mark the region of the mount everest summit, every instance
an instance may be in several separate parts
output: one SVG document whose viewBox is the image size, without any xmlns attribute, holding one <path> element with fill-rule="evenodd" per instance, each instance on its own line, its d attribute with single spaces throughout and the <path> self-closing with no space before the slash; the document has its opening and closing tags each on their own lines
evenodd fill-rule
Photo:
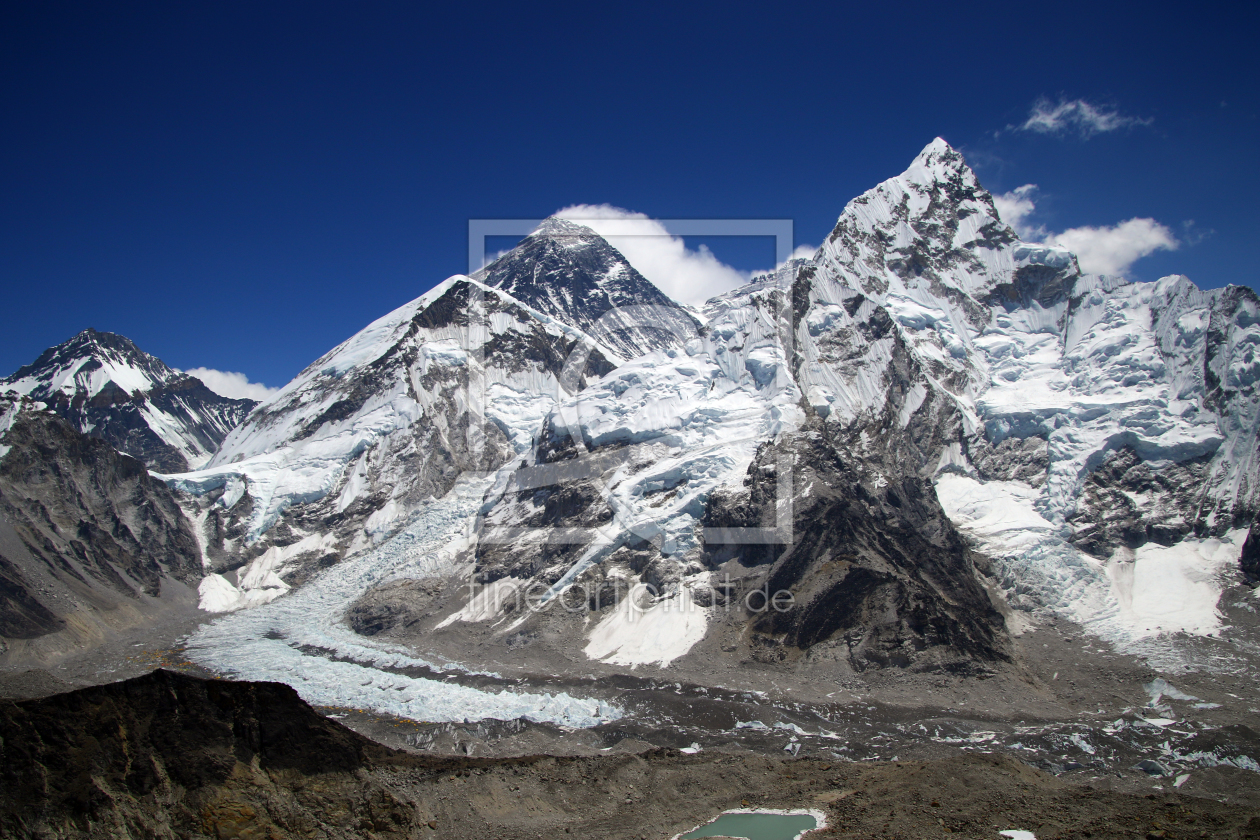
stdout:
<svg viewBox="0 0 1260 840">
<path fill-rule="evenodd" d="M 302 682 L 307 699 L 344 702 L 339 683 L 393 665 L 614 673 L 643 666 L 691 676 L 719 661 L 793 670 L 831 679 L 885 668 L 983 675 L 1013 662 L 1012 636 L 1042 615 L 1063 616 L 1116 646 L 1220 632 L 1220 591 L 1257 550 L 1246 534 L 1260 507 L 1257 455 L 1260 300 L 1246 287 L 1201 290 L 1182 276 L 1146 283 L 1082 274 L 1071 252 L 1017 238 L 959 153 L 937 139 L 904 172 L 848 203 L 820 250 L 691 311 L 668 299 L 589 227 L 555 218 L 474 276 L 455 275 L 333 348 L 260 406 L 207 397 L 164 367 L 122 364 L 135 348 L 122 338 L 87 332 L 7 379 L 5 476 L 25 439 L 11 431 L 46 405 L 76 428 L 144 461 L 182 512 L 167 543 L 181 547 L 154 572 L 219 616 L 190 639 L 190 656 L 225 673 Z M 438 720 L 466 701 L 431 686 L 399 683 L 363 704 Z M 489 708 L 495 716 L 522 709 L 572 724 L 616 714 L 582 700 L 520 696 Z M 27 576 L 77 551 L 54 530 L 41 554 L 4 561 Z M 64 611 L 25 586 L 29 633 L 54 633 Z M 2 498 L 26 496 L 38 477 L 29 469 L 0 486 Z M 148 543 L 122 513 L 113 529 Z M 76 342 L 102 347 L 86 365 Z M 29 527 L 18 542 L 39 542 Z"/>
</svg>

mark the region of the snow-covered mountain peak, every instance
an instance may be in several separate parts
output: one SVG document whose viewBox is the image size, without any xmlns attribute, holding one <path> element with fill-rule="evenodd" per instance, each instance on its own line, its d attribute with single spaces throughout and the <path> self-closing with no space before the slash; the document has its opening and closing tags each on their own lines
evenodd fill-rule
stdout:
<svg viewBox="0 0 1260 840">
<path fill-rule="evenodd" d="M 144 392 L 163 384 L 179 374 L 160 360 L 142 351 L 129 338 L 88 328 L 61 344 L 46 349 L 32 364 L 24 366 L 12 375 L 0 381 L 0 389 L 14 391 L 45 402 L 58 392 L 71 396 L 81 394 L 86 398 L 96 397 L 103 390 L 117 390 L 125 393 Z"/>
<path fill-rule="evenodd" d="M 153 468 L 166 471 L 180 471 L 207 462 L 225 436 L 257 404 L 254 400 L 226 398 L 210 390 L 200 380 L 176 370 L 119 335 L 87 329 L 61 344 L 47 349 L 35 361 L 0 381 L 0 393 L 12 391 L 44 403 L 75 425 L 79 431 L 102 439 Z"/>
<path fill-rule="evenodd" d="M 800 384 L 817 410 L 850 420 L 880 415 L 887 409 L 905 418 L 922 404 L 922 387 L 905 392 L 909 403 L 891 408 L 885 404 L 889 390 L 874 372 L 882 370 L 889 354 L 900 353 L 889 341 L 907 346 L 914 364 L 922 368 L 928 390 L 940 389 L 969 401 L 989 386 L 989 372 L 973 341 L 994 317 L 988 300 L 997 290 L 1014 285 L 1020 264 L 1016 253 L 1022 244 L 1013 230 L 1000 219 L 992 200 L 958 152 L 939 139 L 928 145 L 907 170 L 850 201 L 802 277 L 812 309 L 807 335 L 798 335 L 798 347 L 805 357 Z M 850 330 L 874 337 L 868 362 L 854 371 L 855 376 L 836 376 L 838 368 L 821 360 L 835 351 L 816 346 L 817 340 L 834 331 L 850 336 Z M 1061 255 L 1038 252 L 1022 254 L 1025 264 Z M 963 408 L 968 425 L 975 420 L 969 408 Z M 875 327 L 871 317 L 889 323 Z"/>
<path fill-rule="evenodd" d="M 908 168 L 900 177 L 909 182 L 927 185 L 936 182 L 947 182 L 957 179 L 976 181 L 974 174 L 967 165 L 961 153 L 954 149 L 943 138 L 937 137 L 919 153 Z"/>
<path fill-rule="evenodd" d="M 209 468 L 169 479 L 194 494 L 212 562 L 245 571 L 215 584 L 218 610 L 270 600 L 340 557 L 352 557 L 430 515 L 466 475 L 475 475 L 477 500 L 456 505 L 472 531 L 462 559 L 491 593 L 526 586 L 658 586 L 660 616 L 729 559 L 799 596 L 803 611 L 753 628 L 803 647 L 853 629 L 875 663 L 906 655 L 902 604 L 924 604 L 946 635 L 912 642 L 992 659 L 1003 657 L 999 618 L 978 585 L 957 527 L 990 554 L 1004 581 L 1060 611 L 1102 603 L 1077 617 L 1119 641 L 1137 625 L 1103 568 L 1151 545 L 1221 553 L 1257 509 L 1260 303 L 1250 292 L 1201 291 L 1182 278 L 1146 284 L 1081 273 L 1075 256 L 1063 248 L 1019 241 L 961 155 L 938 138 L 903 171 L 848 203 L 821 249 L 706 303 L 704 326 L 658 290 L 597 232 L 568 220 L 550 219 L 513 249 L 471 277 L 456 276 L 375 322 L 316 362 L 230 436 Z M 584 651 L 610 664 L 661 661 L 660 652 L 634 646 L 615 615 L 602 614 Z M 678 656 L 704 637 L 706 618 L 658 630 L 679 637 Z M 433 630 L 492 617 L 471 600 Z M 591 343 L 603 353 L 571 387 Z M 856 616 L 878 614 L 891 621 L 883 630 Z M 842 575 L 831 554 L 837 545 L 846 551 Z M 515 615 L 504 633 L 531 619 Z M 846 609 L 851 628 L 832 622 Z"/>
<path fill-rule="evenodd" d="M 583 331 L 624 359 L 635 358 L 657 349 L 680 346 L 696 333 L 698 325 L 694 317 L 650 282 L 599 234 L 584 225 L 552 217 L 512 250 L 472 276 L 490 287 L 500 289 L 530 308 Z"/>
<path fill-rule="evenodd" d="M 922 303 L 965 295 L 979 300 L 1016 270 L 1014 250 L 1019 241 L 1013 230 L 1001 220 L 991 198 L 958 152 L 939 139 L 928 146 L 902 174 L 887 180 L 848 203 L 815 260 L 852 288 L 881 299 L 891 295 L 908 295 Z"/>
</svg>

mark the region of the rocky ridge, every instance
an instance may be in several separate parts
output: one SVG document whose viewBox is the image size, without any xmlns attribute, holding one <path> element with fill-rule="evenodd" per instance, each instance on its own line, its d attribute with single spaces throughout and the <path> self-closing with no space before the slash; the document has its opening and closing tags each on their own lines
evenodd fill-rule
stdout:
<svg viewBox="0 0 1260 840">
<path fill-rule="evenodd" d="M 11 661 L 41 661 L 95 644 L 118 630 L 145 623 L 168 611 L 192 608 L 194 592 L 203 574 L 201 553 L 196 536 L 167 485 L 151 477 L 138 460 L 118 452 L 101 439 L 82 434 L 60 416 L 25 398 L 4 402 L 5 454 L 0 462 L 0 651 Z"/>
</svg>

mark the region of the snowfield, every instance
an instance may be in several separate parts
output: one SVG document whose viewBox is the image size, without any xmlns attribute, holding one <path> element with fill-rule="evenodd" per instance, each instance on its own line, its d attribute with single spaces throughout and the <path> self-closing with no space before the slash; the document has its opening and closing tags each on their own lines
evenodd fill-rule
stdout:
<svg viewBox="0 0 1260 840">
<path fill-rule="evenodd" d="M 640 584 L 633 588 L 612 613 L 602 619 L 592 632 L 584 653 L 590 658 L 608 663 L 633 667 L 640 664 L 666 665 L 685 654 L 704 637 L 709 613 L 694 603 L 687 587 L 681 587 L 673 597 L 652 601 L 646 586 Z"/>
<path fill-rule="evenodd" d="M 1088 631 L 1124 650 L 1134 641 L 1164 634 L 1212 635 L 1224 627 L 1217 606 L 1228 570 L 1236 564 L 1246 530 L 1231 530 L 1225 538 L 1185 539 L 1170 547 L 1149 543 L 1134 550 L 1119 548 L 1106 564 L 1077 549 L 1064 538 L 1061 530 L 1037 511 L 1038 491 L 1017 482 L 982 482 L 959 474 L 944 474 L 936 483 L 938 496 L 951 520 L 976 541 L 981 550 L 997 561 L 1001 584 L 1026 606 L 1042 606 L 1085 626 Z"/>
</svg>

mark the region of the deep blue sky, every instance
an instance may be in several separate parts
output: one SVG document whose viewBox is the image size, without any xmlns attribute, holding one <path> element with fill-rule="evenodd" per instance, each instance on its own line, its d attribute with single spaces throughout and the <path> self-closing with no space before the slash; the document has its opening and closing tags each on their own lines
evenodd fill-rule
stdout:
<svg viewBox="0 0 1260 840">
<path fill-rule="evenodd" d="M 1256 282 L 1260 142 L 1256 7 L 1242 4 L 1113 7 L 1103 3 L 890 4 L 570 3 L 483 5 L 398 3 L 66 3 L 11 0 L 0 7 L 0 279 L 0 373 L 7 373 L 86 326 L 121 333 L 175 366 L 236 370 L 275 386 L 366 323 L 464 268 L 469 217 L 536 218 L 573 203 L 608 203 L 658 216 L 795 218 L 798 243 L 818 244 L 848 200 L 902 169 L 937 134 L 962 150 L 994 193 L 1032 182 L 1040 185 L 1039 221 L 1056 230 L 1150 216 L 1179 233 L 1190 219 L 1202 240 L 1137 262 L 1131 274 L 1140 280 L 1180 271 L 1204 286 Z M 1024 120 L 1038 97 L 1081 99 L 1151 122 L 1087 138 L 998 131 Z"/>
</svg>

